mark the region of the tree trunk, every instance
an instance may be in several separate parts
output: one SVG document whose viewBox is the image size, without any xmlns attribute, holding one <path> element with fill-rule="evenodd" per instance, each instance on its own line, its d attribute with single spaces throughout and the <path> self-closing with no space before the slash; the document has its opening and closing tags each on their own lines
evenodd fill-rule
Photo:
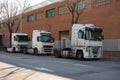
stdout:
<svg viewBox="0 0 120 80">
<path fill-rule="evenodd" d="M 70 14 L 72 14 L 72 26 L 74 23 L 74 12 Z"/>
<path fill-rule="evenodd" d="M 9 35 L 10 43 L 9 41 L 10 46 L 9 46 L 11 49 L 12 45 L 12 29 L 10 24 L 10 20 L 8 23 L 6 23 L 8 27 Z"/>
<path fill-rule="evenodd" d="M 80 14 L 78 14 L 75 21 L 75 24 L 77 24 L 79 19 Z"/>
</svg>

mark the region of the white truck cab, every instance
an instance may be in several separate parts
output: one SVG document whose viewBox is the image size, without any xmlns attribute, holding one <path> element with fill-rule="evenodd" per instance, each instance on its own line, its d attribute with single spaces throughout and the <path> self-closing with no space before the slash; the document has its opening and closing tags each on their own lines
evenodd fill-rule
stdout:
<svg viewBox="0 0 120 80">
<path fill-rule="evenodd" d="M 80 24 L 74 24 L 72 28 L 72 35 L 71 44 L 73 51 L 73 53 L 76 53 L 77 57 L 80 56 L 84 58 L 88 58 L 86 59 L 91 58 L 89 59 L 94 58 L 102 58 L 103 54 L 103 43 L 102 39 L 103 41 L 102 34 L 102 29 L 97 27 L 94 26 L 96 25 L 90 24 L 84 24 L 86 25 Z"/>
<path fill-rule="evenodd" d="M 28 53 L 39 54 L 53 54 L 53 50 L 54 40 L 51 33 L 44 30 L 33 30 L 32 37 L 32 43 L 31 47 L 25 50 L 24 53 Z"/>
<path fill-rule="evenodd" d="M 84 58 L 88 59 L 101 58 L 103 57 L 103 42 L 102 29 L 95 26 L 96 25 L 90 24 L 74 24 L 72 27 L 71 42 L 71 47 L 67 48 L 62 50 L 61 53 L 56 55 L 58 57 L 64 56 L 67 57 L 75 57 L 80 59 L 84 59 Z"/>
<path fill-rule="evenodd" d="M 28 34 L 24 33 L 12 33 L 12 38 L 11 42 L 12 44 L 11 48 L 7 48 L 7 51 L 14 52 L 20 52 L 24 51 L 24 49 L 28 47 Z"/>
</svg>

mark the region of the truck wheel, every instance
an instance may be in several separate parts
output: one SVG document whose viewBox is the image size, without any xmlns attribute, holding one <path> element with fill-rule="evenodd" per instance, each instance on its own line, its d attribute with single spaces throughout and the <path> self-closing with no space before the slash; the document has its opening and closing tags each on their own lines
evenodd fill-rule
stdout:
<svg viewBox="0 0 120 80">
<path fill-rule="evenodd" d="M 78 51 L 76 55 L 76 58 L 80 60 L 81 60 L 85 59 L 83 57 L 83 55 L 82 51 Z"/>
<path fill-rule="evenodd" d="M 59 53 L 55 53 L 55 57 L 57 58 L 61 58 L 61 55 Z"/>
<path fill-rule="evenodd" d="M 14 47 L 12 52 L 15 53 L 16 51 L 15 47 Z"/>
<path fill-rule="evenodd" d="M 34 54 L 37 55 L 38 55 L 38 49 L 36 47 L 34 50 Z"/>
<path fill-rule="evenodd" d="M 54 54 L 55 57 L 57 58 L 61 58 L 61 51 L 55 51 Z"/>
<path fill-rule="evenodd" d="M 26 47 L 23 51 L 24 54 L 28 54 Z"/>
</svg>

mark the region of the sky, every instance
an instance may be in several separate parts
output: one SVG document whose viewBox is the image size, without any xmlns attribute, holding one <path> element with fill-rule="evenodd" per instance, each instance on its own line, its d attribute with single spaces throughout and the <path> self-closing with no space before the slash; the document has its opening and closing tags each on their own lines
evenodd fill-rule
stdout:
<svg viewBox="0 0 120 80">
<path fill-rule="evenodd" d="M 30 1 L 31 4 L 32 6 L 36 4 L 40 3 L 46 0 L 27 0 L 27 1 Z M 0 2 L 5 0 L 0 0 Z M 14 1 L 14 0 L 11 0 L 11 1 Z M 25 1 L 23 0 L 23 1 Z M 18 0 L 19 1 L 19 0 Z M 21 0 L 20 0 L 21 1 Z"/>
<path fill-rule="evenodd" d="M 42 2 L 46 0 L 29 0 L 31 1 L 31 5 L 34 5 Z"/>
</svg>

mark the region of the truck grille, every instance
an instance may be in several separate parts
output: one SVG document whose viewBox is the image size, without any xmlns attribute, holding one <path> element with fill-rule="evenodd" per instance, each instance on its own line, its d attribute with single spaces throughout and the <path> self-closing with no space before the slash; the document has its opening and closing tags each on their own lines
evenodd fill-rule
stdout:
<svg viewBox="0 0 120 80">
<path fill-rule="evenodd" d="M 44 48 L 44 52 L 53 52 L 53 46 L 44 45 L 43 48 Z"/>
<path fill-rule="evenodd" d="M 93 49 L 92 47 L 92 52 L 95 54 L 97 54 L 99 49 L 98 47 L 94 47 Z"/>
</svg>

